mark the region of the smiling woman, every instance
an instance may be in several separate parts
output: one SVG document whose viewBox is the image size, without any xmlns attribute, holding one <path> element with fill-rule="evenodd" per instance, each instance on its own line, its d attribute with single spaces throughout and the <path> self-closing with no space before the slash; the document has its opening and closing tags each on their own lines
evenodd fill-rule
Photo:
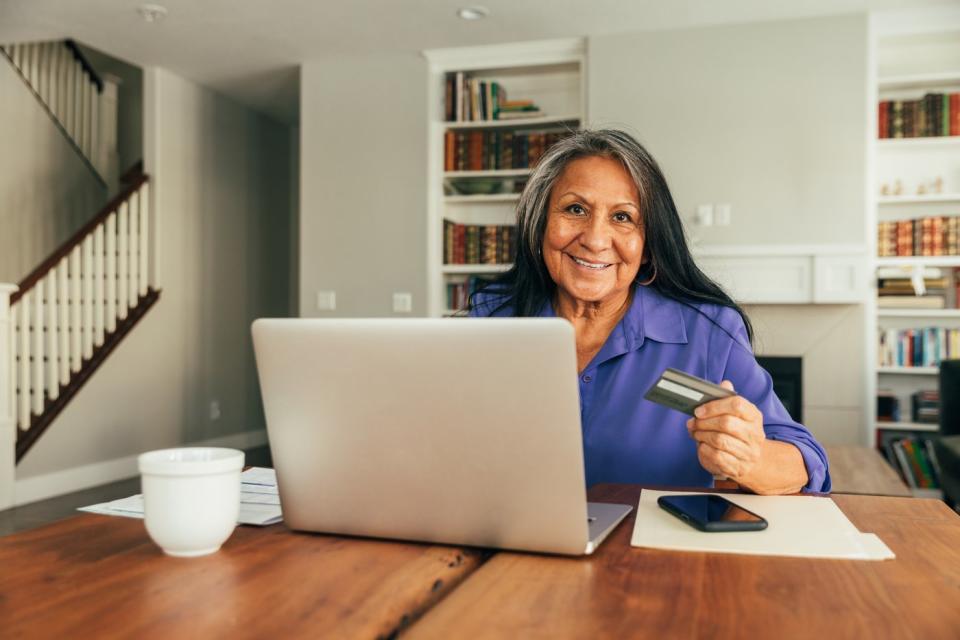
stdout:
<svg viewBox="0 0 960 640">
<path fill-rule="evenodd" d="M 806 428 L 792 420 L 773 391 L 770 375 L 758 365 L 751 350 L 752 330 L 744 311 L 697 267 L 689 251 L 676 207 L 660 168 L 643 147 L 623 131 L 581 131 L 551 147 L 535 169 L 518 203 L 518 241 L 513 269 L 471 298 L 469 311 L 472 316 L 561 316 L 575 326 L 587 481 L 702 486 L 711 485 L 714 477 L 726 477 L 759 494 L 830 490 L 826 454 Z M 738 395 L 702 405 L 693 420 L 642 398 L 666 367 L 676 368 L 736 390 Z"/>
</svg>

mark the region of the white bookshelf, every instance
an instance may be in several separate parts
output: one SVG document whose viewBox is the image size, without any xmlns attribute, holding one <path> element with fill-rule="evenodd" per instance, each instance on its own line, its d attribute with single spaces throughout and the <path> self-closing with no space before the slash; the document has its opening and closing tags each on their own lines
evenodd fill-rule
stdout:
<svg viewBox="0 0 960 640">
<path fill-rule="evenodd" d="M 869 129 L 867 221 L 873 256 L 877 255 L 878 223 L 936 216 L 960 215 L 960 136 L 879 139 L 877 106 L 881 100 L 915 100 L 930 92 L 960 92 L 960 39 L 955 37 L 958 25 L 928 23 L 916 28 L 873 21 L 870 52 L 871 76 L 869 83 L 871 98 L 867 120 Z M 872 366 L 869 384 L 867 445 L 875 446 L 882 432 L 906 432 L 922 439 L 935 435 L 938 425 L 910 421 L 912 394 L 918 390 L 937 390 L 939 367 L 906 367 L 880 366 L 879 336 L 887 329 L 898 330 L 928 327 L 960 328 L 960 309 L 901 309 L 879 308 L 874 295 L 868 304 L 868 334 L 872 340 L 870 355 Z M 925 257 L 874 257 L 871 262 L 873 269 L 900 267 L 905 277 L 920 276 L 920 269 L 939 268 L 944 276 L 952 276 L 954 269 L 960 267 L 960 256 L 929 256 Z M 877 393 L 881 390 L 892 393 L 898 398 L 903 422 L 881 422 L 876 419 Z M 940 490 L 912 489 L 914 496 L 941 498 Z M 898 181 L 901 187 L 898 195 L 883 195 L 881 186 L 893 187 Z M 945 302 L 949 308 L 955 306 L 955 295 L 950 291 Z M 939 193 L 929 193 L 938 177 L 941 182 Z"/>
<path fill-rule="evenodd" d="M 452 315 L 456 310 L 448 307 L 447 284 L 464 281 L 473 275 L 494 275 L 510 268 L 510 264 L 444 264 L 444 220 L 470 225 L 511 225 L 515 223 L 515 211 L 519 198 L 517 181 L 526 179 L 532 173 L 530 168 L 474 171 L 444 171 L 444 134 L 472 130 L 534 132 L 579 129 L 585 120 L 585 45 L 581 38 L 433 50 L 423 52 L 428 61 L 428 121 L 427 294 L 428 315 L 438 317 Z M 509 99 L 532 99 L 541 109 L 544 115 L 519 119 L 445 122 L 446 74 L 457 72 L 485 81 L 495 81 L 505 88 Z M 503 180 L 502 185 L 492 193 L 469 194 L 452 186 L 454 181 Z"/>
</svg>

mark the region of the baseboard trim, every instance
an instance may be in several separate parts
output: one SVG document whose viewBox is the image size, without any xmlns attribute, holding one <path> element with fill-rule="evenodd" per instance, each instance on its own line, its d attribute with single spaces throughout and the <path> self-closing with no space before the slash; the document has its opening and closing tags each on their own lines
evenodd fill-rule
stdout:
<svg viewBox="0 0 960 640">
<path fill-rule="evenodd" d="M 136 476 L 138 472 L 137 467 L 137 454 L 117 459 L 72 468 L 50 473 L 22 479 L 17 479 L 14 484 L 14 502 L 12 506 L 18 506 Z M 267 435 L 265 429 L 240 433 L 188 444 L 181 446 L 208 446 L 247 449 L 267 444 Z"/>
</svg>

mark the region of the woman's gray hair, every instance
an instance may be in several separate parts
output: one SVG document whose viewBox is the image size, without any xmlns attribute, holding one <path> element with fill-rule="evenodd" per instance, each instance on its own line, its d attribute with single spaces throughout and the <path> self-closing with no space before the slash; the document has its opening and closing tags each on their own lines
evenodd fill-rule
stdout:
<svg viewBox="0 0 960 640">
<path fill-rule="evenodd" d="M 518 237 L 526 239 L 528 244 L 527 248 L 533 256 L 540 256 L 548 213 L 550 195 L 554 185 L 569 163 L 579 158 L 597 156 L 614 158 L 620 161 L 633 178 L 639 193 L 642 213 L 649 191 L 648 175 L 644 168 L 650 160 L 649 155 L 629 136 L 617 130 L 577 131 L 551 146 L 540 159 L 521 195 L 517 208 Z"/>
</svg>

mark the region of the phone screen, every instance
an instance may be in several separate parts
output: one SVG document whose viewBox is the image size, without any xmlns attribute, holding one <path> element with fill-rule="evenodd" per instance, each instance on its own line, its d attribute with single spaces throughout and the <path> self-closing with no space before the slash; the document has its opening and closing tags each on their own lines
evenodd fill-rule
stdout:
<svg viewBox="0 0 960 640">
<path fill-rule="evenodd" d="M 690 495 L 686 496 L 663 496 L 658 501 L 664 508 L 685 520 L 689 519 L 700 528 L 710 528 L 721 527 L 725 529 L 749 529 L 758 528 L 766 525 L 766 521 L 761 517 L 736 505 L 720 496 L 712 495 Z"/>
</svg>

